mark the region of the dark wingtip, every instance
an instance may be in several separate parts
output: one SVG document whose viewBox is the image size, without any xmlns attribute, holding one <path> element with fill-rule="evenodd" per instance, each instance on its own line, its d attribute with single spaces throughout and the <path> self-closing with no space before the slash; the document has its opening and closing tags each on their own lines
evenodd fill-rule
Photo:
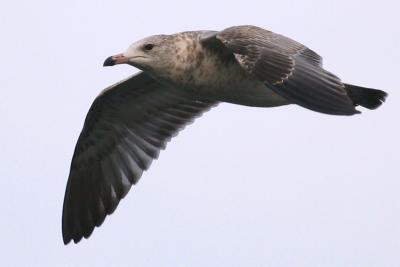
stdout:
<svg viewBox="0 0 400 267">
<path fill-rule="evenodd" d="M 114 66 L 116 63 L 114 57 L 111 56 L 109 57 L 104 61 L 103 65 L 104 67 L 109 66 Z"/>
<path fill-rule="evenodd" d="M 63 233 L 63 241 L 64 245 L 68 245 L 70 243 L 71 239 L 69 236 L 65 236 L 67 235 Z"/>
</svg>

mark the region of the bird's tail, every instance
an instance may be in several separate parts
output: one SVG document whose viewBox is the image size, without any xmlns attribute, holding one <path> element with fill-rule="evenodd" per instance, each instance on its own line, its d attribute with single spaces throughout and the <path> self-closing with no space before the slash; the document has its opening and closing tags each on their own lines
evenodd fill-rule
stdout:
<svg viewBox="0 0 400 267">
<path fill-rule="evenodd" d="M 369 88 L 366 88 L 358 86 L 347 84 L 345 84 L 345 87 L 349 96 L 353 101 L 355 105 L 359 105 L 369 109 L 375 109 L 379 107 L 385 100 L 388 94 L 385 92 L 381 90 Z"/>
</svg>

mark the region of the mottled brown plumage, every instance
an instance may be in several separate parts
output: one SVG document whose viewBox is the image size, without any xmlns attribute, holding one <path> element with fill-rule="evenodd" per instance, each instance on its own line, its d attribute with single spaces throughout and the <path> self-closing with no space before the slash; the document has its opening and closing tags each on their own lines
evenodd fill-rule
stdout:
<svg viewBox="0 0 400 267">
<path fill-rule="evenodd" d="M 303 45 L 281 35 L 253 26 L 236 26 L 219 32 L 213 31 L 196 31 L 167 35 L 157 35 L 146 38 L 131 45 L 125 53 L 108 58 L 103 65 L 107 66 L 125 63 L 140 68 L 142 72 L 106 89 L 96 98 L 89 111 L 77 143 L 73 157 L 64 200 L 62 224 L 63 238 L 65 244 L 71 241 L 78 242 L 84 237 L 89 237 L 95 226 L 100 226 L 107 215 L 115 210 L 119 202 L 128 192 L 132 184 L 136 184 L 142 174 L 174 135 L 186 125 L 219 102 L 227 102 L 250 106 L 271 107 L 294 103 L 312 110 L 333 115 L 352 115 L 358 113 L 354 106 L 360 105 L 372 109 L 377 108 L 385 99 L 386 93 L 379 90 L 360 87 L 342 83 L 339 78 L 322 68 L 322 60 L 320 56 Z"/>
</svg>

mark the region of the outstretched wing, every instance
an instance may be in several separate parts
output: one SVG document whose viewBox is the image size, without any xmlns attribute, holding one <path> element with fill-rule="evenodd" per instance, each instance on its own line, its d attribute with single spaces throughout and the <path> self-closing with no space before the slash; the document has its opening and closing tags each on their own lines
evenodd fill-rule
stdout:
<svg viewBox="0 0 400 267">
<path fill-rule="evenodd" d="M 138 181 L 143 171 L 149 167 L 153 159 L 157 158 L 160 149 L 164 149 L 171 137 L 195 118 L 212 107 L 216 103 L 204 100 L 195 99 L 183 93 L 164 86 L 151 78 L 148 74 L 142 72 L 105 90 L 96 98 L 87 115 L 82 132 L 79 137 L 72 160 L 70 172 L 65 194 L 62 219 L 63 240 L 66 245 L 72 238 L 76 244 L 83 237 L 89 237 L 95 226 L 100 226 L 107 215 L 113 212 L 122 198 L 126 195 L 132 185 Z"/>
<path fill-rule="evenodd" d="M 239 64 L 247 71 L 265 83 L 267 87 L 283 97 L 294 103 L 315 111 L 331 114 L 340 115 L 351 115 L 359 112 L 354 108 L 354 104 L 348 95 L 344 85 L 339 78 L 322 68 L 322 60 L 320 56 L 303 45 L 287 37 L 253 26 L 236 26 L 224 30 L 220 32 L 212 32 L 203 36 L 202 40 L 203 44 L 221 48 L 221 44 L 234 55 Z"/>
</svg>

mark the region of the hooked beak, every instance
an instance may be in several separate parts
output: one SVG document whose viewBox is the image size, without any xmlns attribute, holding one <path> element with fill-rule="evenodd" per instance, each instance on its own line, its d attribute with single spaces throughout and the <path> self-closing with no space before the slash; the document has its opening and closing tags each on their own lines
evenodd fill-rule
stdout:
<svg viewBox="0 0 400 267">
<path fill-rule="evenodd" d="M 103 64 L 103 66 L 113 66 L 117 64 L 123 64 L 128 62 L 128 58 L 126 57 L 122 54 L 118 54 L 118 55 L 111 56 L 106 59 Z"/>
</svg>

